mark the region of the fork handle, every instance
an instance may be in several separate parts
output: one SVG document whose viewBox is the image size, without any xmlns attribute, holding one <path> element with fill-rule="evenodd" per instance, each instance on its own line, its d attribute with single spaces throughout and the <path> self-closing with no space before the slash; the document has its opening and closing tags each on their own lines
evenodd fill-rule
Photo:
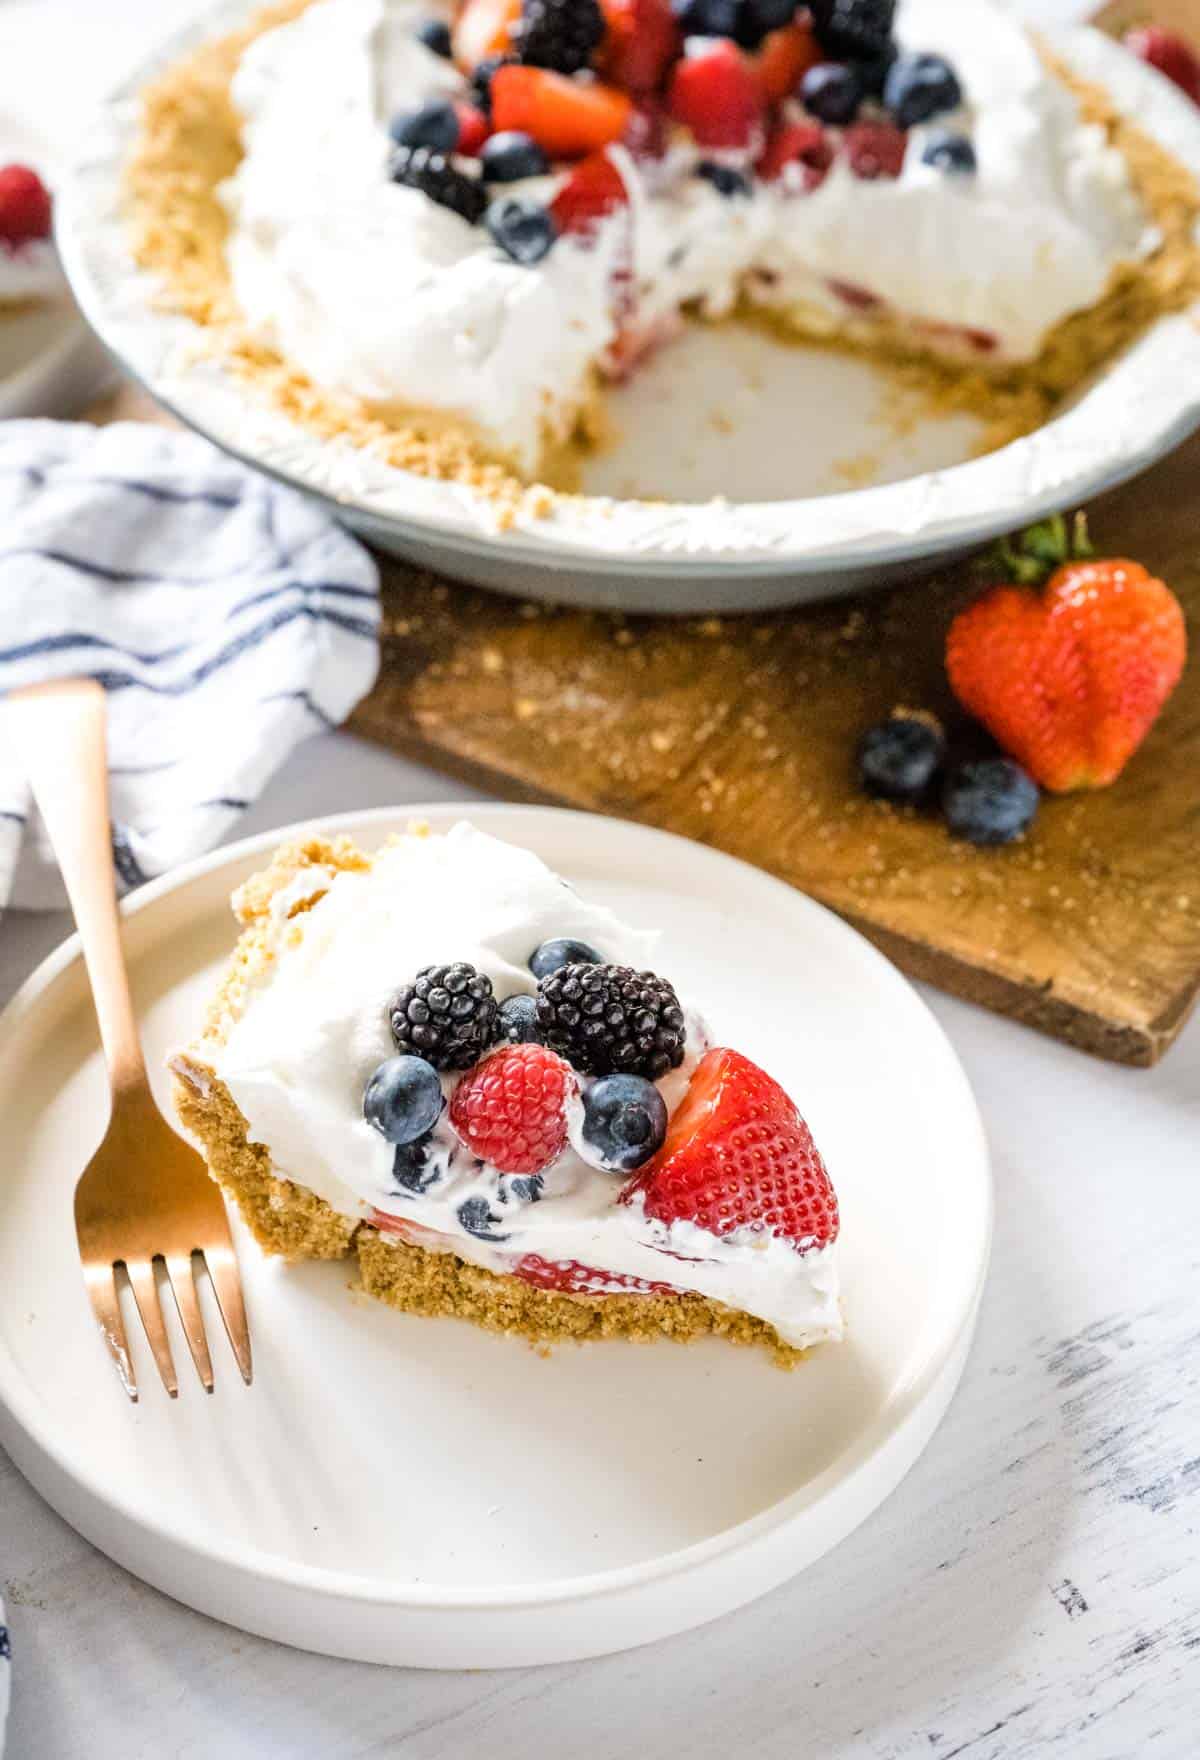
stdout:
<svg viewBox="0 0 1200 1760">
<path fill-rule="evenodd" d="M 11 734 L 20 745 L 27 775 L 63 876 L 83 950 L 114 1098 L 146 1083 L 145 1067 L 125 965 L 115 887 L 109 812 L 105 691 L 92 679 L 76 678 L 29 687 L 10 694 L 7 704 Z"/>
</svg>

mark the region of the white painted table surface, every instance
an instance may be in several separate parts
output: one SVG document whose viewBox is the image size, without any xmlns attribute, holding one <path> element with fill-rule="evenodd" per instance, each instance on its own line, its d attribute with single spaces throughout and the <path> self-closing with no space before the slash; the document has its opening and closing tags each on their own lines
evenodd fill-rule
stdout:
<svg viewBox="0 0 1200 1760">
<path fill-rule="evenodd" d="M 210 1622 L 135 1581 L 73 1534 L 0 1456 L 0 1567 L 15 1655 L 10 1760 L 358 1760 L 397 1753 L 409 1760 L 589 1760 L 632 1753 L 640 1760 L 1019 1760 L 1049 1752 L 1080 1760 L 1191 1760 L 1200 1750 L 1200 1422 L 1200 1019 L 1152 1073 L 1110 1068 L 960 1003 L 929 996 L 975 1083 L 993 1146 L 998 1193 L 997 1241 L 976 1346 L 955 1404 L 924 1458 L 876 1517 L 797 1581 L 729 1619 L 656 1647 L 595 1662 L 513 1673 L 445 1675 L 381 1670 L 294 1652 Z M 190 0 L 0 0 L 0 52 L 8 101 L 48 72 L 71 103 L 118 70 L 144 24 L 159 29 Z M 303 747 L 242 826 L 247 833 L 302 817 L 374 805 L 473 796 L 465 788 L 336 734 Z M 67 930 L 65 919 L 8 917 L 0 923 L 0 993 L 5 997 Z M 1037 0 L 1039 16 L 1079 12 L 1078 0 Z"/>
</svg>

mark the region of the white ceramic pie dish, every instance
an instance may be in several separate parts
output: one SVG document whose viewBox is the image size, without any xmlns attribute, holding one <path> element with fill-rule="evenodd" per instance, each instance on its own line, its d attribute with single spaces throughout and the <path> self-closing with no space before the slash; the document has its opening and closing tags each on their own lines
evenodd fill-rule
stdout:
<svg viewBox="0 0 1200 1760">
<path fill-rule="evenodd" d="M 183 1373 L 178 1403 L 160 1397 L 138 1323 L 129 1331 L 146 1399 L 129 1405 L 90 1318 L 73 1238 L 71 1187 L 104 1122 L 104 1082 L 78 945 L 71 940 L 33 975 L 0 1020 L 0 1440 L 42 1494 L 95 1544 L 164 1591 L 220 1619 L 301 1647 L 372 1661 L 442 1667 L 522 1665 L 618 1650 L 701 1623 L 772 1588 L 837 1543 L 890 1493 L 927 1443 L 950 1400 L 968 1351 L 989 1251 L 993 1197 L 981 1124 L 965 1077 L 940 1028 L 905 980 L 851 928 L 789 887 L 733 859 L 666 833 L 551 808 L 472 808 L 480 827 L 530 847 L 587 893 L 638 923 L 667 925 L 660 963 L 688 993 L 704 998 L 715 1029 L 775 1072 L 803 1104 L 839 1188 L 847 1336 L 785 1375 L 764 1355 L 710 1340 L 689 1347 L 621 1341 L 536 1355 L 527 1345 L 450 1321 L 404 1317 L 350 1290 L 344 1265 L 268 1262 L 238 1233 L 257 1374 L 243 1387 L 213 1317 L 216 1395 Z M 190 1036 L 233 938 L 227 895 L 291 829 L 221 851 L 139 892 L 126 908 L 126 941 L 139 1013 L 161 1090 L 164 1053 Z M 399 808 L 332 822 L 370 847 L 408 820 Z M 435 829 L 448 829 L 462 809 L 421 807 Z"/>
<path fill-rule="evenodd" d="M 752 500 L 757 461 L 797 454 L 797 477 L 819 488 L 831 455 L 888 451 L 877 425 L 852 413 L 864 398 L 846 394 L 846 364 L 818 350 L 786 350 L 792 365 L 768 376 L 757 421 L 733 432 L 725 454 L 707 449 L 694 498 L 652 503 L 603 495 L 561 502 L 549 518 L 524 517 L 499 533 L 489 504 L 474 491 L 392 468 L 344 442 L 322 440 L 266 407 L 198 351 L 196 326 L 157 309 L 154 282 L 133 264 L 119 212 L 120 173 L 136 124 L 136 93 L 152 74 L 201 40 L 246 18 L 252 0 L 228 0 L 142 61 L 104 105 L 63 181 L 58 208 L 59 242 L 68 275 L 84 312 L 124 367 L 177 416 L 244 460 L 327 499 L 340 517 L 384 548 L 485 586 L 554 600 L 665 612 L 751 609 L 815 599 L 892 579 L 929 558 L 964 550 L 1053 509 L 1080 502 L 1149 466 L 1200 424 L 1200 328 L 1194 311 L 1165 318 L 1116 361 L 1049 426 L 993 454 L 961 463 L 970 436 L 958 432 L 933 445 L 936 464 L 902 447 L 884 461 L 885 471 L 904 478 L 879 486 L 779 500 Z M 1097 31 L 1080 28 L 1054 34 L 1054 45 L 1081 76 L 1098 81 L 1183 161 L 1200 172 L 1200 111 L 1163 79 Z M 632 434 L 617 464 L 605 463 L 602 480 L 646 480 Z M 745 499 L 711 499 L 723 461 Z M 821 419 L 797 424 L 797 401 Z M 696 379 L 710 369 L 701 343 Z M 671 492 L 687 494 L 686 472 Z"/>
</svg>

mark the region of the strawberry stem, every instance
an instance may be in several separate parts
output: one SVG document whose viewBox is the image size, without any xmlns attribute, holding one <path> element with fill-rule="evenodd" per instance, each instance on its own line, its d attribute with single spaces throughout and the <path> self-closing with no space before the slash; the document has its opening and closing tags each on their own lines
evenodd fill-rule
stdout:
<svg viewBox="0 0 1200 1760">
<path fill-rule="evenodd" d="M 1005 578 L 1025 584 L 1041 585 L 1053 571 L 1067 562 L 1088 558 L 1096 554 L 1088 533 L 1086 513 L 1080 509 L 1069 519 L 1060 513 L 1032 525 L 1014 537 L 1000 540 L 989 557 L 992 564 Z"/>
</svg>

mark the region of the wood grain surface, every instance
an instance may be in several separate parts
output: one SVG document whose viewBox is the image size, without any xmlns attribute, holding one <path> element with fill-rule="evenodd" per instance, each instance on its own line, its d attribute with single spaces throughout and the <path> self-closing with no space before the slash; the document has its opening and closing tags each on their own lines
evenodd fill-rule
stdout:
<svg viewBox="0 0 1200 1760">
<path fill-rule="evenodd" d="M 667 827 L 763 866 L 838 910 L 913 974 L 1117 1061 L 1149 1065 L 1174 1038 L 1200 985 L 1200 667 L 1193 665 L 1157 727 L 1118 785 L 1095 794 L 1046 800 L 1028 841 L 1008 851 L 979 851 L 949 838 L 939 820 L 864 800 L 854 784 L 853 754 L 860 730 L 901 704 L 941 714 L 964 751 L 976 737 L 950 698 L 941 659 L 947 620 L 976 587 L 963 566 L 895 590 L 777 616 L 680 622 L 545 610 L 453 585 L 400 565 L 385 563 L 385 636 L 381 681 L 352 722 L 360 732 L 523 797 L 558 800 Z M 1098 545 L 1138 556 L 1173 583 L 1195 627 L 1200 615 L 1199 439 L 1145 477 L 1098 502 L 1091 511 Z"/>
</svg>

